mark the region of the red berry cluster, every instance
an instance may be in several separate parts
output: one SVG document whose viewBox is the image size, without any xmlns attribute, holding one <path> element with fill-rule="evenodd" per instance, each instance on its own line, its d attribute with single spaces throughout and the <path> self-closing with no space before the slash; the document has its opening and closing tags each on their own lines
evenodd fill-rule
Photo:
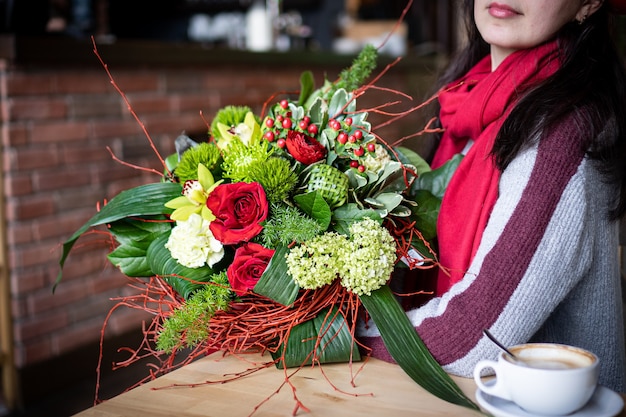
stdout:
<svg viewBox="0 0 626 417">
<path fill-rule="evenodd" d="M 341 122 L 333 119 L 329 120 L 328 125 L 330 128 L 338 132 L 336 139 L 337 145 L 334 149 L 339 156 L 345 156 L 350 159 L 349 164 L 350 167 L 356 169 L 361 173 L 365 172 L 366 168 L 360 161 L 366 152 L 375 153 L 375 142 L 371 141 L 366 144 L 364 142 L 364 131 L 354 126 L 352 117 L 346 117 Z"/>
<path fill-rule="evenodd" d="M 290 130 L 295 130 L 306 134 L 312 137 L 316 136 L 319 130 L 317 125 L 312 123 L 310 117 L 306 116 L 299 120 L 292 119 L 292 113 L 289 109 L 289 101 L 285 99 L 280 101 L 273 111 L 274 117 L 267 116 L 262 127 L 264 132 L 263 136 L 267 141 L 271 143 L 275 142 L 280 149 L 285 148 L 286 144 L 286 138 Z"/>
<path fill-rule="evenodd" d="M 371 154 L 375 153 L 375 141 L 364 142 L 365 132 L 354 125 L 352 117 L 346 117 L 341 120 L 331 118 L 326 125 L 337 133 L 335 140 L 335 152 L 340 158 L 349 160 L 346 165 L 363 173 L 367 168 L 360 162 L 367 152 Z M 315 139 L 323 127 L 311 122 L 310 116 L 305 116 L 298 120 L 294 119 L 289 108 L 289 101 L 284 99 L 274 106 L 270 115 L 265 118 L 262 128 L 264 139 L 282 149 L 286 148 L 286 139 L 290 131 L 295 131 L 303 133 Z"/>
</svg>

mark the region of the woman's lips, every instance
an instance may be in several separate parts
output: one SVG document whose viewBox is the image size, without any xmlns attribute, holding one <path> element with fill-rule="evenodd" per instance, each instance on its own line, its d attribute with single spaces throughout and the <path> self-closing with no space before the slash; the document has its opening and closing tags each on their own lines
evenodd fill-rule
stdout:
<svg viewBox="0 0 626 417">
<path fill-rule="evenodd" d="M 488 7 L 489 14 L 494 17 L 499 18 L 506 18 L 519 15 L 519 13 L 515 10 L 509 6 L 497 3 L 491 3 Z"/>
</svg>

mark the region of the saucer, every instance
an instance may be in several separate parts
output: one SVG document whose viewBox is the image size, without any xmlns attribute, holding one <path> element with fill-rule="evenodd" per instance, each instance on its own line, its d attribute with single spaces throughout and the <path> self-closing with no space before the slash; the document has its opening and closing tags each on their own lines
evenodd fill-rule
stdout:
<svg viewBox="0 0 626 417">
<path fill-rule="evenodd" d="M 603 386 L 598 386 L 589 402 L 581 409 L 576 412 L 570 414 L 566 417 L 614 417 L 621 411 L 624 405 L 622 397 L 617 393 Z M 544 417 L 541 415 L 530 413 L 522 409 L 514 403 L 485 393 L 478 389 L 476 393 L 476 398 L 481 407 L 493 414 L 494 417 Z"/>
</svg>

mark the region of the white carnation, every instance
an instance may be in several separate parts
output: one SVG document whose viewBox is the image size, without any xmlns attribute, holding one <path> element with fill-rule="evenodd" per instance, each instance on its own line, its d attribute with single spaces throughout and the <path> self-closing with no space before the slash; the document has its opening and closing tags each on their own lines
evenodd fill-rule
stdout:
<svg viewBox="0 0 626 417">
<path fill-rule="evenodd" d="M 186 221 L 177 221 L 176 225 L 173 229 L 165 246 L 170 252 L 173 258 L 177 260 L 181 265 L 191 268 L 195 268 L 200 267 L 207 263 L 210 268 L 224 257 L 224 249 L 222 243 L 215 239 L 209 228 L 210 222 L 202 218 L 199 214 L 192 213 Z"/>
</svg>

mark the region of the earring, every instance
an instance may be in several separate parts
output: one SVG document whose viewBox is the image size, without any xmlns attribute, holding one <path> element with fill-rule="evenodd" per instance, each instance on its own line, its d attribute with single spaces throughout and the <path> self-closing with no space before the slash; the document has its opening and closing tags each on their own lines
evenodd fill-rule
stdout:
<svg viewBox="0 0 626 417">
<path fill-rule="evenodd" d="M 585 21 L 587 19 L 587 15 L 586 13 L 579 19 L 577 19 L 577 23 L 580 25 L 582 25 Z"/>
</svg>

